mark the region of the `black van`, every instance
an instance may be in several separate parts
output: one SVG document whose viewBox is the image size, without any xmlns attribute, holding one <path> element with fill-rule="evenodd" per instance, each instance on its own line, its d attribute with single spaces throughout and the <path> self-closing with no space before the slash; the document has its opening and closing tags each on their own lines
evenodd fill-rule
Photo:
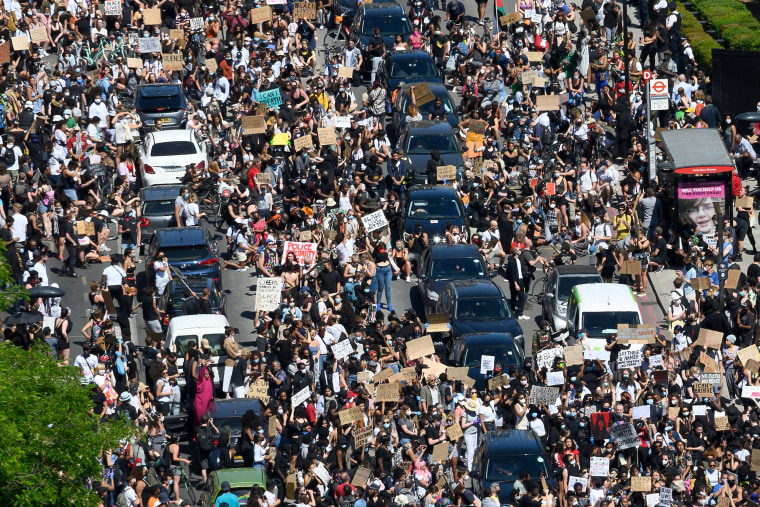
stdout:
<svg viewBox="0 0 760 507">
<path fill-rule="evenodd" d="M 161 120 L 163 129 L 184 129 L 187 122 L 186 114 L 187 100 L 180 84 L 162 83 L 164 84 L 144 84 L 137 87 L 135 96 L 134 105 L 143 123 L 143 132 L 149 131 L 154 125 L 156 120 Z"/>
</svg>

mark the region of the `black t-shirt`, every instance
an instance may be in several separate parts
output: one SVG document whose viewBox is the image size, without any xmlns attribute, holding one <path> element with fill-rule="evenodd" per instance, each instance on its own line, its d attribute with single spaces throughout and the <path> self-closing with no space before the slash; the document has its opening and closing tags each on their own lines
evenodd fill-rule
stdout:
<svg viewBox="0 0 760 507">
<path fill-rule="evenodd" d="M 656 252 L 657 250 L 657 257 L 661 258 L 667 255 L 667 242 L 664 238 L 660 237 L 656 242 L 655 249 Z"/>
<path fill-rule="evenodd" d="M 384 473 L 390 475 L 391 471 L 392 460 L 392 456 L 390 452 L 386 448 L 381 446 L 375 451 L 375 456 L 378 462 L 381 458 L 383 460 L 382 465 L 382 469 Z"/>
<path fill-rule="evenodd" d="M 757 280 L 760 275 L 760 265 L 753 263 L 748 267 L 747 274 L 747 278 L 750 280 Z"/>
<path fill-rule="evenodd" d="M 383 37 L 378 35 L 373 35 L 370 40 L 368 44 L 368 48 L 375 47 L 372 49 L 370 51 L 371 56 L 376 57 L 382 56 L 385 48 L 385 45 Z"/>
<path fill-rule="evenodd" d="M 232 372 L 230 382 L 237 386 L 242 386 L 244 383 L 245 374 L 247 369 L 248 363 L 244 358 L 238 358 L 235 362 Z"/>
<path fill-rule="evenodd" d="M 331 294 L 337 293 L 338 285 L 340 281 L 340 275 L 334 268 L 330 271 L 324 270 L 318 276 L 318 280 L 320 285 L 320 289 L 326 289 Z"/>
<path fill-rule="evenodd" d="M 122 233 L 122 242 L 130 244 L 137 244 L 137 220 L 133 217 L 125 217 L 120 220 L 120 224 L 124 230 L 124 233 Z"/>
<path fill-rule="evenodd" d="M 158 313 L 155 311 L 153 301 L 153 296 L 148 294 L 142 294 L 140 301 L 141 301 L 142 305 L 143 313 L 143 317 L 146 322 L 150 321 L 154 321 L 159 319 Z"/>
</svg>

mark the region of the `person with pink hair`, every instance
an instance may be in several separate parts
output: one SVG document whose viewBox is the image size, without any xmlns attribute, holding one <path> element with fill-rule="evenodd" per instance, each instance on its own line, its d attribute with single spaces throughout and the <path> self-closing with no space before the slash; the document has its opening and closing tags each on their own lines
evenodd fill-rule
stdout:
<svg viewBox="0 0 760 507">
<path fill-rule="evenodd" d="M 414 467 L 414 474 L 417 486 L 417 493 L 421 498 L 425 495 L 428 487 L 432 482 L 432 473 L 428 470 L 426 460 L 420 459 L 415 462 Z"/>
</svg>

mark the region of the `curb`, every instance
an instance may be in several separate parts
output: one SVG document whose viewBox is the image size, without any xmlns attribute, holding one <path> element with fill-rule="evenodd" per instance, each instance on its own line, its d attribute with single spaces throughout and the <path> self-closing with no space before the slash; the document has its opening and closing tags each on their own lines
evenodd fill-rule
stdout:
<svg viewBox="0 0 760 507">
<path fill-rule="evenodd" d="M 649 284 L 650 289 L 654 292 L 655 299 L 660 307 L 662 312 L 665 317 L 667 317 L 667 307 L 663 303 L 661 299 L 660 295 L 658 291 L 654 289 L 655 285 L 649 271 L 647 273 L 647 277 Z"/>
</svg>

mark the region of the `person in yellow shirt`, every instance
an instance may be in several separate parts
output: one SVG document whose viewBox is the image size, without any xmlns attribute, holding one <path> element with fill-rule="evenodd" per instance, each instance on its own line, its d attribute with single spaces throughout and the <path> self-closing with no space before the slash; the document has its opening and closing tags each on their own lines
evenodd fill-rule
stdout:
<svg viewBox="0 0 760 507">
<path fill-rule="evenodd" d="M 630 237 L 631 231 L 633 227 L 633 222 L 634 218 L 630 208 L 625 202 L 618 203 L 618 213 L 613 220 L 613 227 L 616 233 L 616 241 L 625 243 Z"/>
</svg>

